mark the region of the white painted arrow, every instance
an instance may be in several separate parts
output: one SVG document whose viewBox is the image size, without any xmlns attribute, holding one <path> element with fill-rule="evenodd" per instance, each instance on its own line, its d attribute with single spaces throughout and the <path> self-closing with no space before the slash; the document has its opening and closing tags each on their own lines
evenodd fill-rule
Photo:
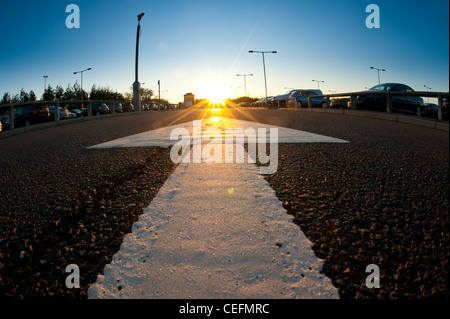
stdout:
<svg viewBox="0 0 450 319">
<path fill-rule="evenodd" d="M 310 242 L 288 214 L 265 179 L 258 172 L 258 168 L 251 163 L 231 164 L 210 163 L 193 164 L 181 163 L 170 176 L 157 195 L 132 227 L 132 232 L 125 237 L 120 249 L 88 291 L 88 298 L 271 298 L 339 298 L 338 291 L 332 284 L 330 279 L 321 273 L 323 262 L 315 256 Z M 172 146 L 176 141 L 170 140 L 170 133 L 177 125 L 139 134 L 98 145 L 90 148 L 151 146 Z M 347 143 L 345 141 L 301 131 L 278 127 L 280 143 L 318 142 Z M 202 127 L 216 126 L 221 128 L 232 127 L 275 128 L 269 125 L 221 118 L 202 120 Z M 192 131 L 192 122 L 180 126 Z"/>
<path fill-rule="evenodd" d="M 214 127 L 224 132 L 226 128 L 240 128 L 244 131 L 248 128 L 253 128 L 256 130 L 259 128 L 266 128 L 268 133 L 272 127 L 278 129 L 278 143 L 348 143 L 348 141 L 326 136 L 298 130 L 282 127 L 266 124 L 220 117 L 212 117 L 201 121 L 202 127 L 202 131 L 207 128 Z M 185 129 L 193 136 L 194 127 L 193 122 L 187 122 L 185 123 L 157 129 L 121 138 L 90 147 L 88 149 L 127 147 L 136 147 L 155 146 L 168 147 L 173 145 L 178 141 L 170 139 L 171 133 L 174 129 L 181 128 Z M 199 138 L 195 134 L 192 138 Z"/>
</svg>

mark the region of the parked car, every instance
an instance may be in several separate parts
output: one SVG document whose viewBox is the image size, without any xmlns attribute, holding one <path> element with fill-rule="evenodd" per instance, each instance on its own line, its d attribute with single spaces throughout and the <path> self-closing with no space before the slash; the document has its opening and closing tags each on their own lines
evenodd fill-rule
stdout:
<svg viewBox="0 0 450 319">
<path fill-rule="evenodd" d="M 69 111 L 68 113 L 68 117 L 69 119 L 73 118 L 77 118 L 77 115 L 76 114 Z"/>
<path fill-rule="evenodd" d="M 14 123 L 15 127 L 26 126 L 33 124 L 40 123 L 48 121 L 50 117 L 50 113 L 48 105 L 28 105 L 30 106 L 25 106 L 17 108 L 14 117 Z"/>
<path fill-rule="evenodd" d="M 436 119 L 438 118 L 438 105 L 431 103 L 424 103 L 424 106 L 422 112 L 422 116 Z"/>
<path fill-rule="evenodd" d="M 109 114 L 110 114 L 110 110 L 108 106 L 104 103 L 93 103 L 92 106 L 92 115 Z M 82 112 L 83 117 L 84 116 L 88 116 L 88 108 L 84 108 Z"/>
<path fill-rule="evenodd" d="M 123 112 L 134 112 L 134 107 L 132 103 L 127 103 L 123 104 Z"/>
<path fill-rule="evenodd" d="M 450 106 L 449 102 L 447 98 L 444 98 L 443 101 L 443 107 L 442 105 L 443 111 L 443 118 L 441 119 L 448 121 L 449 119 L 448 115 Z"/>
<path fill-rule="evenodd" d="M 112 112 L 118 113 L 122 113 L 123 111 L 123 107 L 121 103 L 113 103 L 115 104 L 108 105 L 108 106 L 110 113 L 114 113 Z"/>
<path fill-rule="evenodd" d="M 78 109 L 71 109 L 68 111 L 76 115 L 76 117 L 81 117 L 82 115 L 82 111 Z"/>
<path fill-rule="evenodd" d="M 405 96 L 397 95 L 392 97 L 392 111 L 395 112 L 410 114 L 414 114 L 421 117 L 424 110 L 423 98 L 416 96 Z M 387 111 L 387 99 L 386 95 L 362 95 L 360 96 L 356 96 L 355 103 L 355 109 L 361 109 L 383 111 Z M 373 87 L 367 91 L 362 92 L 415 92 L 412 88 L 404 84 L 398 83 L 385 83 Z"/>
<path fill-rule="evenodd" d="M 280 105 L 280 107 L 286 107 L 286 100 L 288 100 L 292 94 L 300 90 L 291 90 L 281 95 L 274 96 L 270 99 L 269 100 L 271 104 L 271 106 L 275 107 L 279 107 L 277 106 Z M 278 102 L 279 100 L 280 102 L 280 103 Z"/>
<path fill-rule="evenodd" d="M 422 115 L 425 116 L 435 118 L 437 119 L 438 117 L 438 105 L 433 103 L 425 103 L 425 107 L 429 107 L 433 110 L 429 112 L 427 112 L 424 114 Z M 449 108 L 449 104 L 444 102 L 442 108 L 442 120 L 449 120 L 448 115 Z"/>
<path fill-rule="evenodd" d="M 118 113 L 123 113 L 123 105 L 120 103 L 116 103 L 115 106 L 115 112 Z"/>
<path fill-rule="evenodd" d="M 331 100 L 330 104 L 330 108 L 334 108 L 345 109 L 349 108 L 349 103 L 350 99 L 344 98 L 345 99 L 339 98 L 341 99 L 335 99 Z"/>
<path fill-rule="evenodd" d="M 59 107 L 59 119 L 61 120 L 68 119 L 69 117 L 69 110 L 68 112 L 67 108 Z M 49 120 L 54 121 L 55 119 L 55 106 L 49 106 L 49 110 L 50 114 Z"/>
<path fill-rule="evenodd" d="M 5 116 L 0 116 L 0 126 L 2 126 L 2 129 L 0 131 L 5 131 L 10 129 L 10 120 L 9 115 L 3 115 Z"/>
<path fill-rule="evenodd" d="M 308 99 L 311 95 L 311 97 L 318 95 L 323 95 L 322 91 L 321 90 L 313 89 L 303 89 L 299 90 L 294 90 L 289 97 L 290 98 L 295 98 L 297 101 L 297 106 L 298 108 L 303 107 L 308 107 Z M 320 107 L 325 108 L 326 106 L 326 99 L 322 97 L 318 98 L 311 98 L 313 108 L 314 107 Z"/>
</svg>

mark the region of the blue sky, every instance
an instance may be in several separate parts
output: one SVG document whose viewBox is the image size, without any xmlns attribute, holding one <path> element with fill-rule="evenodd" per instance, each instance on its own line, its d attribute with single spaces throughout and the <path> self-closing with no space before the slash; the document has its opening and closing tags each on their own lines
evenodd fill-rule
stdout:
<svg viewBox="0 0 450 319">
<path fill-rule="evenodd" d="M 261 97 L 265 95 L 261 54 L 248 54 L 249 50 L 278 50 L 277 54 L 265 55 L 269 95 L 281 94 L 289 88 L 316 88 L 317 84 L 313 79 L 323 81 L 319 86 L 324 93 L 358 91 L 378 84 L 377 73 L 370 66 L 387 69 L 381 75 L 381 82 L 398 82 L 408 84 L 416 90 L 426 90 L 424 84 L 436 91 L 449 91 L 449 0 L 410 1 L 360 0 L 331 1 L 271 0 L 170 0 L 162 1 L 118 0 L 22 1 L 2 2 L 0 16 L 1 43 L 0 58 L 0 95 L 7 91 L 12 95 L 19 93 L 21 88 L 35 91 L 40 98 L 44 87 L 43 75 L 48 75 L 47 83 L 55 87 L 59 84 L 65 88 L 81 78 L 72 72 L 92 67 L 84 75 L 83 88 L 88 91 L 95 84 L 122 92 L 129 91 L 134 79 L 134 68 L 137 14 L 146 13 L 141 23 L 139 78 L 144 87 L 157 91 L 157 81 L 161 80 L 162 95 L 172 102 L 182 101 L 185 93 L 192 92 L 198 97 L 207 97 L 212 82 L 230 97 L 244 95 L 244 79 L 235 75 L 253 73 L 254 77 L 247 77 L 247 91 L 250 96 Z M 80 29 L 67 29 L 65 22 L 67 17 L 66 6 L 73 3 L 80 7 Z M 380 29 L 366 28 L 366 6 L 372 3 L 380 7 Z M 229 87 L 242 87 L 235 90 Z"/>
</svg>

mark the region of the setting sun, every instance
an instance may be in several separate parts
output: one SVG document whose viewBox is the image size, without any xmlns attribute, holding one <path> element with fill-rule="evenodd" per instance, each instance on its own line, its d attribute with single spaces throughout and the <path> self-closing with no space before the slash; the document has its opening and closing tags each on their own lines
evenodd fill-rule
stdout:
<svg viewBox="0 0 450 319">
<path fill-rule="evenodd" d="M 223 83 L 213 82 L 209 82 L 211 83 L 206 84 L 202 90 L 201 91 L 201 96 L 203 96 L 209 100 L 211 104 L 224 104 L 224 100 L 228 98 L 229 96 L 229 86 Z"/>
</svg>

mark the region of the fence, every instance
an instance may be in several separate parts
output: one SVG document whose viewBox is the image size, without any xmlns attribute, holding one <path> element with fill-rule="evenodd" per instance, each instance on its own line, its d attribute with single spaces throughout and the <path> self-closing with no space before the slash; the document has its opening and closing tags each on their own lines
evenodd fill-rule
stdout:
<svg viewBox="0 0 450 319">
<path fill-rule="evenodd" d="M 125 101 L 107 100 L 64 100 L 60 101 L 38 101 L 18 103 L 12 103 L 0 105 L 0 116 L 5 115 L 9 116 L 9 129 L 11 130 L 15 128 L 15 115 L 18 109 L 30 106 L 37 106 L 42 105 L 54 107 L 54 120 L 57 126 L 60 119 L 60 112 L 59 107 L 63 107 L 69 110 L 78 109 L 84 111 L 82 116 L 90 117 L 98 114 L 93 114 L 94 112 L 93 105 L 98 104 L 107 104 L 110 114 L 116 114 L 125 111 L 133 111 L 131 101 L 123 100 Z M 152 101 L 142 103 L 144 110 L 164 110 L 177 108 L 177 105 L 172 105 L 156 104 Z M 32 123 L 27 123 L 26 126 L 30 125 Z M 122 108 L 119 107 L 120 104 Z"/>
<path fill-rule="evenodd" d="M 385 91 L 371 91 L 369 92 L 361 92 L 343 93 L 308 96 L 308 108 L 312 108 L 312 99 L 317 98 L 326 98 L 326 107 L 330 109 L 330 98 L 335 97 L 350 97 L 351 109 L 355 109 L 355 101 L 356 97 L 365 96 L 386 96 L 386 111 L 391 114 L 393 110 L 393 96 L 410 96 L 427 97 L 438 98 L 438 119 L 443 120 L 443 98 L 449 98 L 449 93 L 437 92 L 423 92 Z M 291 104 L 293 99 L 290 99 Z"/>
</svg>

